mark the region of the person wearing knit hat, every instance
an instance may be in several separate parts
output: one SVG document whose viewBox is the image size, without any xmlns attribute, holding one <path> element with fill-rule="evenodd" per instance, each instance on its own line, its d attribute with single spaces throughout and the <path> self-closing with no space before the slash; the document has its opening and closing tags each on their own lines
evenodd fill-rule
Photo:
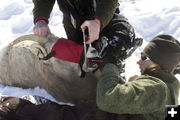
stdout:
<svg viewBox="0 0 180 120">
<path fill-rule="evenodd" d="M 158 36 L 151 40 L 148 45 L 147 45 L 143 51 L 144 54 L 150 58 L 153 62 L 157 64 L 164 70 L 170 73 L 172 73 L 178 64 L 179 64 L 180 60 L 180 43 L 173 37 L 169 35 L 158 35 Z"/>
<path fill-rule="evenodd" d="M 124 81 L 122 77 L 118 77 L 119 72 L 117 66 L 112 63 L 106 63 L 103 69 L 100 77 L 97 83 L 97 90 L 96 101 L 98 108 L 104 111 L 112 113 L 118 114 L 119 119 L 124 120 L 124 116 L 129 119 L 131 118 L 136 120 L 164 120 L 167 116 L 167 112 L 165 108 L 166 105 L 178 105 L 178 98 L 180 90 L 180 83 L 178 79 L 174 76 L 173 72 L 180 62 L 180 44 L 177 39 L 170 35 L 166 34 L 162 34 L 153 38 L 149 43 L 144 49 L 141 54 L 141 59 L 137 63 L 139 66 L 141 74 L 140 76 L 134 76 L 130 78 L 128 82 L 124 83 L 121 81 Z"/>
</svg>

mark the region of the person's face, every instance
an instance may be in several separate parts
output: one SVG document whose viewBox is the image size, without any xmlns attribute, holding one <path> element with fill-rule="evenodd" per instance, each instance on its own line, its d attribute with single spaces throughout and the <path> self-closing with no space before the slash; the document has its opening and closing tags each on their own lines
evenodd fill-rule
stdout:
<svg viewBox="0 0 180 120">
<path fill-rule="evenodd" d="M 139 66 L 141 74 L 143 74 L 146 69 L 151 65 L 154 64 L 150 59 L 143 54 L 141 54 L 141 58 L 138 62 L 137 60 L 137 63 Z"/>
</svg>

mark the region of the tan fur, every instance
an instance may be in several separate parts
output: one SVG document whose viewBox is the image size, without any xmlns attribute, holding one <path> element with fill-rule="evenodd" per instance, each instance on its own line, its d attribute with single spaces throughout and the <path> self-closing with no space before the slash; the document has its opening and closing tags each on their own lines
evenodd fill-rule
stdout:
<svg viewBox="0 0 180 120">
<path fill-rule="evenodd" d="M 58 100 L 66 102 L 77 103 L 81 101 L 95 102 L 96 84 L 96 77 L 92 73 L 86 74 L 86 78 L 80 78 L 78 75 L 78 66 L 77 64 L 64 61 L 54 58 L 52 58 L 46 61 L 41 60 L 31 52 L 28 48 L 28 41 L 37 42 L 45 48 L 47 52 L 51 52 L 50 51 L 52 47 L 58 39 L 58 38 L 53 35 L 49 36 L 48 39 L 37 36 L 31 35 L 26 35 L 16 39 L 16 40 L 9 44 L 6 54 L 2 57 L 0 64 L 0 84 L 14 86 L 25 88 L 33 88 L 37 86 L 46 90 Z"/>
</svg>

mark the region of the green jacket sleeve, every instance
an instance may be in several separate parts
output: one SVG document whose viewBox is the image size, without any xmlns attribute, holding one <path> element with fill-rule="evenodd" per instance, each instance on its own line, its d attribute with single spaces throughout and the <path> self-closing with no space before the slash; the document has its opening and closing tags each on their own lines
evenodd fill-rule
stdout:
<svg viewBox="0 0 180 120">
<path fill-rule="evenodd" d="M 34 21 L 39 17 L 44 17 L 48 20 L 49 17 L 54 5 L 55 1 L 56 0 L 33 0 L 34 6 L 33 11 Z"/>
<path fill-rule="evenodd" d="M 143 76 L 139 77 L 133 81 L 125 83 L 126 84 L 121 84 L 120 80 L 117 76 L 117 72 L 118 70 L 116 66 L 112 64 L 107 64 L 104 68 L 100 77 L 97 84 L 97 95 L 96 99 L 97 105 L 100 109 L 108 112 L 120 114 L 143 114 L 150 113 L 164 109 L 166 104 L 167 98 L 169 91 L 165 83 L 160 80 L 160 79 L 150 76 Z"/>
<path fill-rule="evenodd" d="M 118 0 L 97 0 L 96 10 L 95 17 L 99 18 L 101 20 L 102 24 L 102 28 L 103 28 L 109 23 L 113 16 L 116 9 L 117 9 L 118 5 Z"/>
</svg>

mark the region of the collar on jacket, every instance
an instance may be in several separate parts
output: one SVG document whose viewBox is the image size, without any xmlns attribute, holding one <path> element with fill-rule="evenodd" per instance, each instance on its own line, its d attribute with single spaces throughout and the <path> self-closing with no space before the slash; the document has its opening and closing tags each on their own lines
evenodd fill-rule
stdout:
<svg viewBox="0 0 180 120">
<path fill-rule="evenodd" d="M 176 81 L 177 80 L 174 75 L 171 74 L 164 71 L 160 69 L 155 69 L 157 70 L 150 70 L 145 73 L 151 76 L 156 77 L 162 80 L 163 82 L 168 83 L 172 83 Z"/>
</svg>

